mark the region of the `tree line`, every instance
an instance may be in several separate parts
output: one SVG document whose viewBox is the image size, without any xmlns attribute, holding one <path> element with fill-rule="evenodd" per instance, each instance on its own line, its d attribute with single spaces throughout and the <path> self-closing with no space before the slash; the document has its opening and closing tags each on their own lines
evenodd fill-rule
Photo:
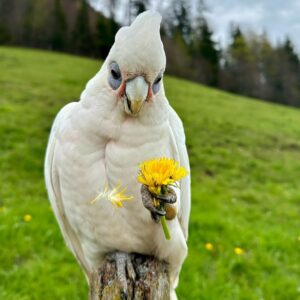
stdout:
<svg viewBox="0 0 300 300">
<path fill-rule="evenodd" d="M 114 41 L 114 37 L 120 25 L 117 21 L 117 12 L 123 12 L 122 23 L 130 23 L 136 15 L 145 10 L 154 6 L 163 15 L 162 36 L 168 60 L 167 73 L 185 78 L 235 93 L 293 106 L 300 107 L 300 61 L 292 42 L 288 37 L 284 41 L 275 46 L 269 40 L 267 34 L 245 33 L 237 26 L 232 26 L 230 33 L 230 42 L 228 46 L 222 49 L 213 39 L 213 32 L 205 17 L 206 6 L 203 0 L 169 0 L 165 1 L 157 0 L 102 0 L 102 6 L 107 15 L 95 11 L 86 0 L 0 0 L 0 44 L 16 45 L 48 49 L 95 57 L 105 58 Z"/>
<path fill-rule="evenodd" d="M 93 9 L 86 0 L 0 0 L 0 44 L 14 45 L 39 48 L 72 53 L 95 57 L 105 57 L 114 41 L 114 36 L 120 25 L 111 18 L 107 18 Z"/>
</svg>

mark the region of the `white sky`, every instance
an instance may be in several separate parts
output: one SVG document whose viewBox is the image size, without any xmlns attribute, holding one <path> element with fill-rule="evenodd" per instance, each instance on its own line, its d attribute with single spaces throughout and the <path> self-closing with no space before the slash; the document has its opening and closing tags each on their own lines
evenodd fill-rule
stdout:
<svg viewBox="0 0 300 300">
<path fill-rule="evenodd" d="M 236 24 L 246 31 L 253 31 L 259 33 L 266 31 L 273 44 L 277 44 L 279 41 L 283 41 L 287 35 L 290 37 L 296 47 L 298 52 L 300 53 L 300 0 L 215 0 L 204 0 L 209 11 L 204 14 L 214 32 L 214 38 L 223 46 L 227 44 L 229 40 L 230 24 Z M 98 8 L 101 8 L 105 2 L 111 0 L 89 0 L 92 2 L 97 3 Z M 125 11 L 126 7 L 119 12 L 119 17 L 121 18 Z M 166 0 L 161 0 L 153 2 L 157 3 L 169 2 Z"/>
<path fill-rule="evenodd" d="M 228 36 L 231 23 L 238 24 L 245 30 L 251 30 L 257 32 L 261 32 L 266 31 L 271 41 L 275 44 L 285 39 L 288 34 L 297 48 L 298 53 L 300 50 L 300 0 L 237 0 L 205 0 L 209 10 L 206 16 L 215 33 L 215 39 L 223 45 L 228 41 Z"/>
</svg>

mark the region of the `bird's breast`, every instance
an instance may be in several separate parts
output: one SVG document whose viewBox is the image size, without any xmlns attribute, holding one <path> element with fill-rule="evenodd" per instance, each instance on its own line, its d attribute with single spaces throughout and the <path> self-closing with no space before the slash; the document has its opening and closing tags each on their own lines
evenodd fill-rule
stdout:
<svg viewBox="0 0 300 300">
<path fill-rule="evenodd" d="M 139 166 L 140 163 L 146 160 L 159 157 L 166 156 L 170 157 L 171 155 L 170 138 L 167 124 L 165 123 L 154 127 L 138 126 L 134 123 L 127 123 L 121 128 L 122 132 L 118 140 L 111 140 L 107 143 L 105 151 L 105 162 L 107 175 L 110 185 L 115 185 L 119 183 L 127 187 L 130 192 L 134 193 L 138 190 L 139 191 L 140 186 L 137 182 L 137 178 Z"/>
<path fill-rule="evenodd" d="M 58 164 L 65 167 L 60 169 L 61 191 L 66 213 L 70 223 L 74 229 L 81 237 L 83 244 L 99 244 L 99 249 L 120 249 L 124 251 L 152 251 L 151 237 L 156 224 L 151 219 L 149 212 L 144 208 L 141 200 L 140 185 L 137 181 L 139 164 L 145 160 L 162 156 L 173 157 L 169 127 L 167 122 L 160 125 L 149 127 L 132 122 L 126 122 L 120 129 L 120 135 L 116 139 L 103 140 L 102 144 L 84 141 L 79 144 L 76 135 L 68 144 L 65 140 Z M 91 205 L 91 201 L 104 187 L 107 183 L 111 189 L 119 184 L 127 189 L 125 194 L 133 196 L 133 200 L 126 202 L 123 209 L 115 209 L 109 202 L 103 199 Z"/>
</svg>

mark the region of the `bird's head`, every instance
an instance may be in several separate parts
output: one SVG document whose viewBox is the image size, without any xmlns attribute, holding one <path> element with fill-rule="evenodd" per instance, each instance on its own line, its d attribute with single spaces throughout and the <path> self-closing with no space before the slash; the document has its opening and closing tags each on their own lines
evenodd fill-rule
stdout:
<svg viewBox="0 0 300 300">
<path fill-rule="evenodd" d="M 129 116 L 137 116 L 142 109 L 146 110 L 148 105 L 158 100 L 163 93 L 162 79 L 166 63 L 166 59 L 164 50 L 160 35 L 160 28 L 161 16 L 157 13 L 150 10 L 139 15 L 130 26 L 121 28 L 116 35 L 114 44 L 103 66 L 106 78 L 107 88 L 113 98 L 122 103 L 121 107 Z"/>
</svg>

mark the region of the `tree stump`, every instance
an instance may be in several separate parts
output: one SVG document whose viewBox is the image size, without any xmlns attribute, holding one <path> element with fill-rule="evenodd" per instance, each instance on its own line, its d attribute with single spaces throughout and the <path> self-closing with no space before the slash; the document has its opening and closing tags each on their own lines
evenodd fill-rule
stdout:
<svg viewBox="0 0 300 300">
<path fill-rule="evenodd" d="M 90 287 L 90 300 L 121 300 L 125 299 L 130 300 L 170 300 L 170 286 L 168 272 L 168 267 L 166 263 L 151 256 L 147 256 L 139 254 L 129 254 L 135 274 L 135 279 L 130 276 L 129 271 L 126 271 L 126 278 L 124 278 L 125 284 L 127 283 L 127 296 L 123 292 L 122 286 L 124 286 L 118 277 L 117 270 L 116 260 L 112 259 L 112 254 L 108 253 L 102 265 L 92 276 Z"/>
</svg>

